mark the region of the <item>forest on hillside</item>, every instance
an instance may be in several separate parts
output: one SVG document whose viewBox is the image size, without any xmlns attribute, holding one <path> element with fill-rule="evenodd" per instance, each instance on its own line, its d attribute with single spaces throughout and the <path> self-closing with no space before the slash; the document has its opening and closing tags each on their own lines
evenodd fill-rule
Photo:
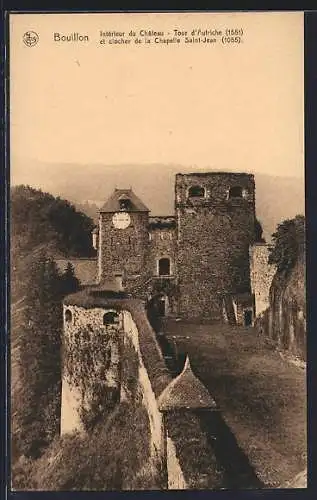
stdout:
<svg viewBox="0 0 317 500">
<path fill-rule="evenodd" d="M 79 212 L 67 201 L 27 186 L 17 186 L 11 190 L 10 236 L 11 240 L 10 268 L 11 294 L 11 376 L 12 458 L 13 464 L 20 455 L 37 458 L 57 433 L 59 424 L 62 316 L 62 301 L 64 296 L 78 289 L 80 285 L 70 264 L 63 273 L 58 271 L 54 258 L 58 256 L 73 257 L 94 255 L 90 239 L 93 223 L 89 217 Z"/>
<path fill-rule="evenodd" d="M 92 219 L 83 213 L 77 210 L 69 201 L 34 188 L 23 185 L 12 187 L 10 195 L 11 235 L 14 246 L 19 252 L 20 255 L 30 251 L 36 246 L 44 243 L 52 245 L 55 250 L 65 256 L 81 257 L 83 256 L 87 257 L 93 255 L 93 249 L 91 243 L 91 232 L 94 226 Z"/>
<path fill-rule="evenodd" d="M 13 304 L 25 295 L 26 289 L 26 276 L 33 261 L 37 261 L 42 252 L 51 257 L 90 257 L 96 255 L 92 245 L 91 233 L 95 224 L 92 219 L 78 210 L 68 201 L 25 185 L 12 187 L 10 195 L 10 249 L 11 271 L 11 300 Z"/>
<path fill-rule="evenodd" d="M 53 257 L 89 257 L 95 254 L 91 244 L 91 232 L 94 226 L 93 221 L 67 201 L 27 186 L 18 186 L 11 190 L 11 371 L 11 481 L 13 490 L 55 490 L 90 489 L 103 490 L 159 487 L 157 473 L 148 462 L 149 425 L 146 412 L 125 403 L 120 403 L 105 426 L 106 417 L 100 426 L 92 429 L 89 438 L 76 434 L 64 437 L 60 435 L 61 385 L 63 324 L 62 315 L 62 301 L 65 296 L 78 290 L 81 286 L 70 263 L 63 273 L 58 270 Z"/>
</svg>

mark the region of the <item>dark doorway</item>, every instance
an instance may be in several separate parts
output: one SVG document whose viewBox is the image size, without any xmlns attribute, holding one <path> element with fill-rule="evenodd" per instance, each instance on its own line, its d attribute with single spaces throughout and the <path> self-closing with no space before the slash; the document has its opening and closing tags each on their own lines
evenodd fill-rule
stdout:
<svg viewBox="0 0 317 500">
<path fill-rule="evenodd" d="M 244 325 L 247 326 L 251 326 L 252 324 L 252 310 L 245 310 L 244 313 Z"/>
<path fill-rule="evenodd" d="M 166 276 L 170 275 L 170 259 L 168 258 L 161 258 L 159 261 L 159 276 Z"/>
</svg>

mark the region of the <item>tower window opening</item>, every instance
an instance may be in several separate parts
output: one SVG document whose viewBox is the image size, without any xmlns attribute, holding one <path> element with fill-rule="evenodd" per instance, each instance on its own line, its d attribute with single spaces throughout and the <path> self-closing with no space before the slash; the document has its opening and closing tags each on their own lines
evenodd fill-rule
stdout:
<svg viewBox="0 0 317 500">
<path fill-rule="evenodd" d="M 117 313 L 113 311 L 108 311 L 110 312 L 105 313 L 103 317 L 103 325 L 108 326 L 106 325 L 111 325 L 117 323 L 118 323 L 118 315 Z"/>
<path fill-rule="evenodd" d="M 241 186 L 234 186 L 229 189 L 229 198 L 242 198 L 242 190 Z"/>
<path fill-rule="evenodd" d="M 170 259 L 168 258 L 161 258 L 158 262 L 158 272 L 159 276 L 166 276 L 170 275 Z"/>
<path fill-rule="evenodd" d="M 131 207 L 131 203 L 129 199 L 125 198 L 121 199 L 119 201 L 120 210 L 125 211 L 125 210 L 129 210 Z"/>
<path fill-rule="evenodd" d="M 188 191 L 188 197 L 191 198 L 204 198 L 205 196 L 205 188 L 200 186 L 194 185 L 196 186 L 191 186 Z"/>
<path fill-rule="evenodd" d="M 68 324 L 69 323 L 72 321 L 72 312 L 68 309 L 66 309 L 65 314 L 65 320 Z"/>
</svg>

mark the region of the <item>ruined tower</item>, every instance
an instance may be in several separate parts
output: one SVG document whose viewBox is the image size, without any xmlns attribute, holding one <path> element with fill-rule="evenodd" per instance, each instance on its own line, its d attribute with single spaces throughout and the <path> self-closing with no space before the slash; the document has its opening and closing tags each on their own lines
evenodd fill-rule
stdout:
<svg viewBox="0 0 317 500">
<path fill-rule="evenodd" d="M 255 222 L 255 188 L 253 175 L 242 173 L 194 173 L 190 174 L 177 174 L 175 184 L 175 207 L 177 230 L 177 258 L 178 280 L 180 294 L 179 305 L 179 315 L 186 317 L 204 317 L 220 319 L 222 315 L 222 304 L 226 297 L 241 293 L 250 293 L 249 246 L 253 243 Z"/>
</svg>

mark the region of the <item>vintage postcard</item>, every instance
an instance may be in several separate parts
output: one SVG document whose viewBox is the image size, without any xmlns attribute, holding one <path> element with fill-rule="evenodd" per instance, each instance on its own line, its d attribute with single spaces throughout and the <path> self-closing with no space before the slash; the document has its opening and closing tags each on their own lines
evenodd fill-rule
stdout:
<svg viewBox="0 0 317 500">
<path fill-rule="evenodd" d="M 69 491 L 230 489 L 307 488 L 306 393 L 305 196 L 304 187 L 304 14 L 300 12 L 192 13 L 91 13 L 9 14 L 10 122 L 11 363 L 11 490 Z"/>
</svg>

